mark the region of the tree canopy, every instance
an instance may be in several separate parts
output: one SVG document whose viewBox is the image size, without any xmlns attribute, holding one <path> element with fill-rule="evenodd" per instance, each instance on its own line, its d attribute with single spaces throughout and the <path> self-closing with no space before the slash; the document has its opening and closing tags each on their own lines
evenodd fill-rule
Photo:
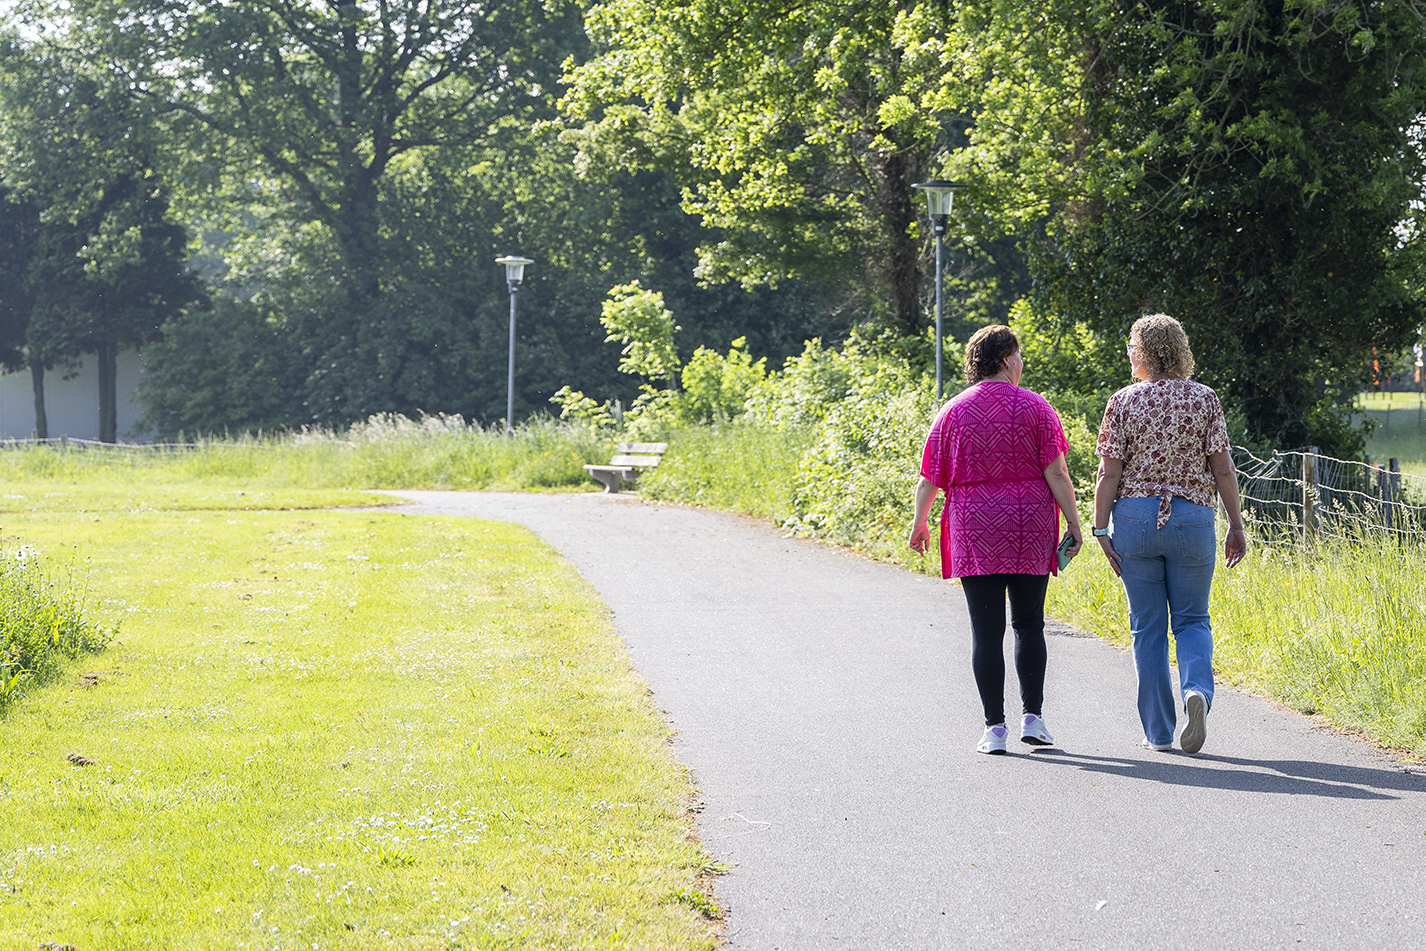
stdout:
<svg viewBox="0 0 1426 951">
<path fill-rule="evenodd" d="M 733 280 L 751 288 L 795 277 L 818 279 L 841 289 L 838 305 L 872 313 L 907 335 L 924 327 L 922 211 L 912 185 L 936 172 L 947 150 L 961 142 L 972 117 L 941 83 L 946 44 L 938 4 L 904 1 L 881 5 L 765 0 L 713 3 L 696 0 L 615 0 L 592 8 L 586 23 L 598 54 L 571 70 L 566 109 L 585 124 L 577 136 L 585 161 L 677 168 L 685 183 L 684 207 L 717 232 L 700 249 L 699 274 L 710 281 Z"/>
<path fill-rule="evenodd" d="M 28 364 L 36 377 L 36 431 L 44 435 L 43 370 L 93 352 L 98 363 L 98 433 L 107 442 L 117 438 L 116 356 L 119 348 L 140 346 L 156 337 L 160 324 L 201 295 L 196 282 L 186 273 L 187 237 L 184 229 L 169 219 L 169 188 L 156 167 L 156 131 L 149 113 L 101 70 L 60 48 L 21 49 L 9 38 L 0 48 L 0 136 L 12 158 L 6 170 L 6 268 L 15 283 L 5 295 L 5 363 L 12 368 Z"/>
<path fill-rule="evenodd" d="M 1084 50 L 1094 55 L 1083 82 L 1083 154 L 1114 154 L 1117 179 L 1069 201 L 1037 246 L 1038 303 L 1053 319 L 1121 337 L 1135 316 L 1160 309 L 1179 317 L 1201 350 L 1199 377 L 1219 388 L 1247 421 L 1247 437 L 1260 444 L 1296 446 L 1312 443 L 1342 455 L 1361 450 L 1349 427 L 1349 405 L 1373 348 L 1401 348 L 1425 317 L 1408 236 L 1415 230 L 1425 169 L 1415 130 L 1426 99 L 1426 38 L 1420 14 L 1408 3 L 1239 2 L 1213 4 L 1136 4 L 1106 19 Z"/>
</svg>

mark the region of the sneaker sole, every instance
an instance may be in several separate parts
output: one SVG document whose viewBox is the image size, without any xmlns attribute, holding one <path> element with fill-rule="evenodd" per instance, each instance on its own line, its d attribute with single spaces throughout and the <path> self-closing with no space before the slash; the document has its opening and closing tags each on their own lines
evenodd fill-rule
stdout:
<svg viewBox="0 0 1426 951">
<path fill-rule="evenodd" d="M 1023 743 L 1038 746 L 1050 746 L 1054 745 L 1053 740 L 1048 740 L 1035 736 L 1029 735 L 1025 735 L 1020 738 Z"/>
<path fill-rule="evenodd" d="M 981 750 L 977 751 L 988 755 L 1006 755 L 1007 751 L 1004 749 L 990 749 L 988 750 Z"/>
<path fill-rule="evenodd" d="M 1206 738 L 1206 699 L 1200 694 L 1194 693 L 1187 700 L 1185 705 L 1188 720 L 1180 739 L 1180 744 L 1183 751 L 1190 754 L 1197 753 L 1202 747 Z"/>
</svg>

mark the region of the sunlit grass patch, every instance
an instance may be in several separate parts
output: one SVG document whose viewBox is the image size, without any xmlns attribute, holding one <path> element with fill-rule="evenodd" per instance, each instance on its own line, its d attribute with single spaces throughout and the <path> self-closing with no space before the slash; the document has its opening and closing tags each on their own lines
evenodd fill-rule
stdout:
<svg viewBox="0 0 1426 951">
<path fill-rule="evenodd" d="M 77 549 L 91 558 L 91 605 L 107 624 L 123 619 L 122 634 L 107 652 L 18 704 L 0 724 L 0 947 L 33 947 L 46 940 L 86 948 L 260 947 L 264 948 L 709 947 L 703 912 L 672 896 L 695 889 L 707 858 L 688 835 L 689 778 L 670 757 L 668 731 L 622 653 L 603 607 L 567 565 L 523 530 L 499 523 L 354 512 L 217 509 L 88 509 L 59 496 L 43 507 L 7 516 L 6 532 L 55 557 Z"/>
<path fill-rule="evenodd" d="M 181 511 L 245 511 L 323 509 L 334 507 L 385 506 L 399 501 L 383 495 L 353 489 L 288 487 L 263 488 L 196 480 L 170 481 L 149 471 L 123 467 L 98 467 L 93 472 L 79 473 L 68 479 L 41 480 L 33 478 L 6 482 L 0 494 L 0 515 L 39 514 L 61 510 L 87 515 L 134 514 Z"/>
</svg>

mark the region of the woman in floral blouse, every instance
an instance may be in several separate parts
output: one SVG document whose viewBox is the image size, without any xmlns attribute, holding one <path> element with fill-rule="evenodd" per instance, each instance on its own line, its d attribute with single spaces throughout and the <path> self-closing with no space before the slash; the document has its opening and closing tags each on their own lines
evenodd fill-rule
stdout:
<svg viewBox="0 0 1426 951">
<path fill-rule="evenodd" d="M 1214 691 L 1209 596 L 1215 561 L 1215 488 L 1229 520 L 1224 552 L 1229 568 L 1240 562 L 1247 548 L 1223 410 L 1213 389 L 1190 380 L 1195 363 L 1185 331 L 1173 317 L 1157 314 L 1141 318 L 1132 326 L 1128 350 L 1136 383 L 1113 394 L 1106 409 L 1097 444 L 1100 460 L 1095 495 L 1094 534 L 1124 586 L 1128 599 L 1144 746 L 1161 751 L 1171 750 L 1176 724 L 1176 705 L 1170 677 L 1168 633 L 1172 621 L 1186 722 L 1179 744 L 1186 753 L 1197 753 L 1203 744 Z"/>
</svg>

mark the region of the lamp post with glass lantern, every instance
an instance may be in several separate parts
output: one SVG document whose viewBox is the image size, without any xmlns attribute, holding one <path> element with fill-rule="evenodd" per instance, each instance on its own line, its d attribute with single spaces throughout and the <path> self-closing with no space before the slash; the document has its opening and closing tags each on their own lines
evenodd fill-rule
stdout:
<svg viewBox="0 0 1426 951">
<path fill-rule="evenodd" d="M 497 259 L 496 263 L 505 265 L 510 297 L 509 341 L 507 397 L 506 437 L 513 435 L 513 402 L 515 363 L 516 318 L 516 294 L 522 280 L 524 267 L 535 262 L 530 259 L 517 256 L 506 256 Z"/>
<path fill-rule="evenodd" d="M 925 192 L 936 241 L 936 314 L 935 334 L 936 396 L 938 406 L 943 397 L 942 353 L 943 343 L 942 320 L 943 240 L 952 210 L 955 191 L 964 188 L 965 184 L 941 180 L 931 180 L 911 186 Z"/>
</svg>

